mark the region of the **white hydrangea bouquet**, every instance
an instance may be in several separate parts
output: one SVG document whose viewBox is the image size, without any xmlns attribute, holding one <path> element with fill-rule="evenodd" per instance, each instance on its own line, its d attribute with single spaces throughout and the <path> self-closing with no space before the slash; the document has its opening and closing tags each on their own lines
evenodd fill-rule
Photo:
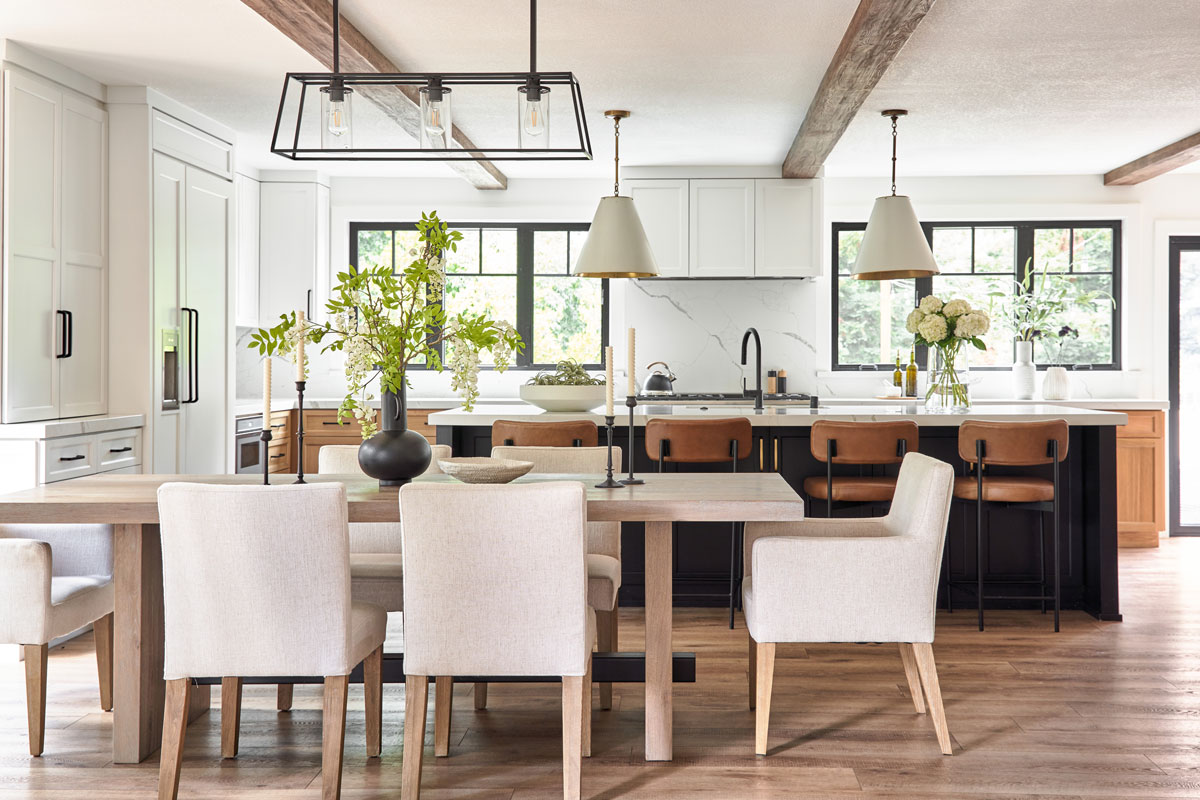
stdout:
<svg viewBox="0 0 1200 800">
<path fill-rule="evenodd" d="M 445 271 L 444 253 L 455 250 L 462 233 L 448 229 L 434 211 L 417 222 L 420 244 L 410 264 L 395 273 L 387 264 L 337 274 L 338 282 L 327 305 L 328 322 L 297 321 L 297 314 L 282 315 L 280 325 L 252 333 L 250 346 L 265 355 L 283 355 L 294 350 L 299 337 L 318 344 L 323 343 L 322 352 L 343 351 L 348 389 L 339 409 L 339 420 L 354 418 L 361 423 L 364 440 L 377 432 L 368 386 L 378 374 L 381 391 L 402 397 L 408 384 L 408 368 L 422 359 L 427 368 L 441 372 L 444 368 L 438 345 L 447 350 L 453 388 L 462 395 L 464 408 L 471 409 L 478 396 L 479 352 L 490 349 L 497 372 L 505 370 L 525 345 L 511 324 L 464 311 L 449 318 L 442 305 Z"/>
<path fill-rule="evenodd" d="M 906 329 L 913 334 L 917 345 L 925 345 L 937 357 L 931 365 L 926 403 L 941 408 L 964 408 L 969 406 L 969 393 L 966 378 L 966 355 L 962 346 L 968 342 L 980 351 L 988 349 L 981 337 L 990 329 L 991 321 L 987 312 L 972 308 L 968 300 L 956 299 L 945 302 L 935 295 L 922 297 L 917 308 L 912 311 L 906 320 Z"/>
</svg>

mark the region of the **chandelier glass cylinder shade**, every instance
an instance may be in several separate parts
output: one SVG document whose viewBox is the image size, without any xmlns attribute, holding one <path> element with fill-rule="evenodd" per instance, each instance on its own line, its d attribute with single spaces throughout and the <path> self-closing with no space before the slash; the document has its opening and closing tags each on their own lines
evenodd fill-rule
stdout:
<svg viewBox="0 0 1200 800">
<path fill-rule="evenodd" d="M 878 197 L 875 201 L 852 272 L 852 277 L 861 280 L 887 280 L 938 275 L 939 271 L 928 241 L 908 197 L 896 194 L 897 119 L 907 114 L 906 110 L 884 110 L 882 115 L 892 120 L 892 195 Z"/>
<path fill-rule="evenodd" d="M 288 73 L 285 78 L 271 142 L 271 152 L 298 161 L 341 160 L 388 161 L 437 161 L 590 160 L 592 154 L 581 90 L 572 72 L 538 72 L 536 58 L 536 0 L 531 0 L 529 71 L 519 72 L 340 73 L 338 0 L 333 0 L 333 73 Z M 517 125 L 468 138 L 454 127 L 454 119 L 496 120 L 501 103 L 517 102 Z M 550 96 L 558 95 L 553 139 L 551 133 Z M 351 97 L 356 105 L 351 133 Z"/>
</svg>

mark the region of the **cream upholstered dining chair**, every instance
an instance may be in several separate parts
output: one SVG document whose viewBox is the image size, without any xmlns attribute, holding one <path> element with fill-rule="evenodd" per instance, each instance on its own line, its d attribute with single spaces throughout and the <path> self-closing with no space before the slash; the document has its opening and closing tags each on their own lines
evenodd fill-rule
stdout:
<svg viewBox="0 0 1200 800">
<path fill-rule="evenodd" d="M 591 755 L 591 655 L 596 621 L 587 601 L 586 544 L 586 490 L 580 482 L 554 482 L 508 485 L 460 485 L 440 483 L 410 483 L 398 492 L 404 531 L 406 705 L 401 800 L 417 800 L 419 795 L 429 676 L 435 676 L 449 688 L 454 676 L 561 676 L 565 799 L 579 798 L 581 755 Z M 435 711 L 448 722 L 451 709 L 448 692 Z"/>
<path fill-rule="evenodd" d="M 403 579 L 401 559 L 401 536 L 399 523 L 351 523 L 349 527 L 351 594 L 355 601 L 370 603 L 381 607 L 387 612 L 403 612 Z M 324 445 L 318 452 L 318 474 L 364 475 L 358 463 L 358 445 Z M 291 710 L 293 700 L 293 684 L 279 684 L 277 688 L 277 708 L 281 711 Z M 430 445 L 434 455 L 425 474 L 442 474 L 437 460 L 451 456 L 450 445 Z"/>
<path fill-rule="evenodd" d="M 596 613 L 597 631 L 597 649 L 602 652 L 615 652 L 618 648 L 618 593 L 621 583 L 621 526 L 619 522 L 588 522 L 587 530 L 588 601 Z M 492 449 L 493 457 L 526 461 L 534 464 L 531 474 L 603 474 L 607 464 L 607 447 L 497 446 Z M 612 703 L 612 683 L 600 683 L 599 688 L 600 709 L 610 711 Z M 475 688 L 475 704 L 478 709 L 486 706 L 486 684 L 477 684 Z M 613 447 L 614 464 L 621 464 L 621 448 Z"/>
<path fill-rule="evenodd" d="M 236 756 L 242 678 L 287 675 L 324 676 L 322 783 L 324 800 L 336 800 L 340 793 L 349 673 L 363 662 L 368 757 L 380 755 L 382 715 L 382 650 L 387 615 L 379 606 L 351 601 L 346 490 L 338 483 L 283 486 L 231 486 L 167 483 L 157 491 L 162 544 L 165 645 L 164 674 L 167 684 L 158 797 L 173 800 L 177 795 L 191 685 L 193 678 L 222 677 L 222 755 Z"/>
<path fill-rule="evenodd" d="M 42 755 L 44 744 L 48 651 L 50 641 L 82 628 L 90 623 L 94 625 L 101 709 L 112 711 L 112 664 L 114 591 L 112 583 L 112 528 L 108 525 L 37 525 L 0 525 L 0 643 L 22 645 L 25 664 L 29 751 L 32 756 Z"/>
<path fill-rule="evenodd" d="M 890 512 L 885 517 L 849 519 L 817 519 L 788 523 L 747 523 L 746 536 L 749 570 L 743 582 L 744 611 L 750 638 L 750 705 L 756 709 L 756 754 L 766 755 L 776 643 L 818 643 L 897 642 L 916 712 L 924 714 L 927 699 L 941 751 L 949 756 L 952 752 L 931 645 L 934 639 L 937 587 L 954 477 L 951 465 L 913 452 L 903 459 Z"/>
</svg>

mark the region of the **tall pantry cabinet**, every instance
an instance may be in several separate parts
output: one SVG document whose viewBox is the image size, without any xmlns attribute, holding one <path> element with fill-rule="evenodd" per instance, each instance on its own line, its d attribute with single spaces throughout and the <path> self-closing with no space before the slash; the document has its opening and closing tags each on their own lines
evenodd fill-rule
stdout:
<svg viewBox="0 0 1200 800">
<path fill-rule="evenodd" d="M 107 339 L 108 241 L 107 218 L 107 114 L 100 102 L 16 67 L 3 69 L 3 212 L 2 239 L 3 313 L 0 388 L 3 424 L 103 414 L 107 409 L 108 356 Z"/>
</svg>

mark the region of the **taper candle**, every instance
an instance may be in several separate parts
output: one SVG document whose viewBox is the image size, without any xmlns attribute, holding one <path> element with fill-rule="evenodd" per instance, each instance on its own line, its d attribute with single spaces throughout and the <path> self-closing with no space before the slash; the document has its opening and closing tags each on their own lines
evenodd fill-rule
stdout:
<svg viewBox="0 0 1200 800">
<path fill-rule="evenodd" d="M 614 415 L 614 387 L 613 350 L 613 346 L 605 346 L 605 353 L 606 398 L 606 415 L 610 417 Z"/>
<path fill-rule="evenodd" d="M 270 427 L 271 403 L 271 391 L 272 369 L 271 359 L 268 355 L 263 362 L 263 430 L 268 430 Z"/>
<path fill-rule="evenodd" d="M 633 396 L 637 395 L 635 378 L 636 374 L 635 339 L 635 329 L 631 326 L 628 330 L 628 387 L 627 396 Z"/>
<path fill-rule="evenodd" d="M 297 344 L 296 359 L 296 381 L 301 382 L 305 381 L 305 337 L 301 336 L 298 340 Z M 297 325 L 302 333 L 306 327 L 305 320 L 305 312 L 302 310 L 298 312 Z"/>
</svg>

